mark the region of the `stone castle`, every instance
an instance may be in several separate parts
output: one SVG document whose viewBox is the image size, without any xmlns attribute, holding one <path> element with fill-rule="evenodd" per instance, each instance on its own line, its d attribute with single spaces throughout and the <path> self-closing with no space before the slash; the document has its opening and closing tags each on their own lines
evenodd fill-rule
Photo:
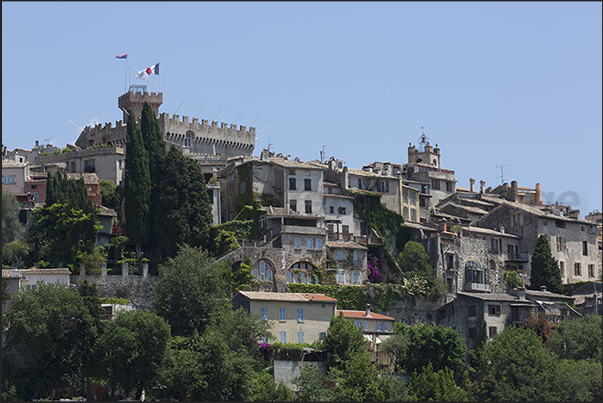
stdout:
<svg viewBox="0 0 603 403">
<path fill-rule="evenodd" d="M 234 124 L 220 123 L 213 121 L 209 124 L 208 120 L 193 118 L 191 123 L 188 116 L 172 115 L 172 118 L 166 113 L 159 114 L 159 108 L 163 102 L 163 93 L 146 93 L 146 86 L 132 85 L 127 92 L 118 98 L 118 108 L 123 111 L 123 120 L 117 121 L 114 126 L 111 121 L 103 125 L 87 126 L 81 133 L 76 142 L 77 146 L 83 149 L 100 144 L 111 146 L 126 147 L 128 109 L 132 109 L 139 122 L 144 102 L 148 102 L 158 118 L 161 131 L 167 147 L 174 145 L 184 153 L 193 156 L 211 156 L 220 155 L 226 158 L 241 155 L 251 155 L 255 146 L 255 128 L 251 127 L 247 130 L 245 126 L 238 127 Z"/>
</svg>

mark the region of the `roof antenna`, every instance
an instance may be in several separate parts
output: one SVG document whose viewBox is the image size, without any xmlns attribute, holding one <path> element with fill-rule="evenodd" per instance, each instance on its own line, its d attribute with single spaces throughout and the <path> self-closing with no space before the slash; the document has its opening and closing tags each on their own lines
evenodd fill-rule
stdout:
<svg viewBox="0 0 603 403">
<path fill-rule="evenodd" d="M 101 110 L 100 112 L 109 122 L 110 120 Z"/>
<path fill-rule="evenodd" d="M 177 114 L 176 113 L 180 108 L 184 102 L 184 100 L 176 110 L 173 115 Z"/>
<path fill-rule="evenodd" d="M 232 123 L 235 124 L 237 120 L 241 117 L 243 113 L 242 113 L 235 119 L 236 120 Z"/>
<path fill-rule="evenodd" d="M 260 115 L 258 115 L 258 116 L 250 126 L 250 127 L 254 127 L 253 126 L 257 121 L 259 119 Z"/>
<path fill-rule="evenodd" d="M 215 120 L 221 112 L 222 110 L 221 108 L 220 110 L 216 115 L 213 120 L 214 122 Z"/>
<path fill-rule="evenodd" d="M 499 167 L 501 171 L 500 179 L 501 177 L 501 184 L 505 183 L 504 182 L 504 179 L 505 175 L 503 175 L 503 168 L 507 166 L 512 165 L 513 164 L 507 164 L 505 165 L 497 165 L 498 169 Z"/>
</svg>

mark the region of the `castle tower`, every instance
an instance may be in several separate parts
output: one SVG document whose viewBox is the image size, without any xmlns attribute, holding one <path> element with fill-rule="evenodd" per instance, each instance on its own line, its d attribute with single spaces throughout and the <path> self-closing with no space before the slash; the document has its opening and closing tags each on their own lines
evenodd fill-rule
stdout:
<svg viewBox="0 0 603 403">
<path fill-rule="evenodd" d="M 118 99 L 118 106 L 123 112 L 123 122 L 127 122 L 128 118 L 127 113 L 128 109 L 132 109 L 136 117 L 136 121 L 139 122 L 140 120 L 143 107 L 145 101 L 148 102 L 156 116 L 159 117 L 159 113 L 158 111 L 161 104 L 162 106 L 163 97 L 163 93 L 150 93 L 146 92 L 147 86 L 143 85 L 131 85 L 127 93 L 123 94 Z"/>
</svg>

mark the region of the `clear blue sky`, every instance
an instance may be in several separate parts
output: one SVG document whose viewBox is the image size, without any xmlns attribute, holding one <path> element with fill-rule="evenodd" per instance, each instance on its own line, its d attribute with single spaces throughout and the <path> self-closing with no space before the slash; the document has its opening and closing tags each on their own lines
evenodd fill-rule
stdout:
<svg viewBox="0 0 603 403">
<path fill-rule="evenodd" d="M 270 144 L 272 150 L 304 160 L 318 159 L 324 144 L 327 157 L 341 158 L 352 169 L 376 161 L 407 162 L 407 144 L 417 144 L 422 125 L 432 144 L 440 145 L 442 167 L 455 170 L 459 186 L 468 187 L 470 176 L 495 188 L 500 182 L 500 165 L 504 165 L 505 179 L 531 188 L 539 181 L 549 202 L 565 202 L 581 210 L 581 217 L 595 209 L 602 210 L 602 2 L 382 2 L 214 2 L 2 2 L 2 142 L 9 148 L 29 148 L 46 139 L 59 146 L 75 142 L 81 130 L 74 125 L 107 121 L 101 111 L 113 122 L 122 118 L 116 100 L 124 91 L 127 61 L 115 59 L 115 55 L 128 53 L 129 84 L 148 84 L 135 78 L 136 72 L 159 62 L 164 103 L 159 111 L 192 117 L 203 107 L 197 118 L 248 126 L 254 122 L 258 135 L 254 156 Z M 159 90 L 159 80 L 154 75 L 149 82 L 151 92 Z"/>
</svg>

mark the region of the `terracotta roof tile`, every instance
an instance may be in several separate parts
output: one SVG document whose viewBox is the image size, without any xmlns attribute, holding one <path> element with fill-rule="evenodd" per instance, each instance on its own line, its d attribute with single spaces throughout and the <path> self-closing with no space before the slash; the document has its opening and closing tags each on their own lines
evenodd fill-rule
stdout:
<svg viewBox="0 0 603 403">
<path fill-rule="evenodd" d="M 332 302 L 337 302 L 337 300 L 329 297 L 323 294 L 294 293 L 286 293 L 264 292 L 242 291 L 238 292 L 251 300 L 261 300 L 278 301 L 301 302 L 315 301 Z"/>
<path fill-rule="evenodd" d="M 340 312 L 343 313 L 344 318 L 354 318 L 384 320 L 393 320 L 394 322 L 395 318 L 380 314 L 374 312 L 370 312 L 370 316 L 366 316 L 366 312 L 359 310 L 337 310 L 337 316 Z"/>
</svg>

